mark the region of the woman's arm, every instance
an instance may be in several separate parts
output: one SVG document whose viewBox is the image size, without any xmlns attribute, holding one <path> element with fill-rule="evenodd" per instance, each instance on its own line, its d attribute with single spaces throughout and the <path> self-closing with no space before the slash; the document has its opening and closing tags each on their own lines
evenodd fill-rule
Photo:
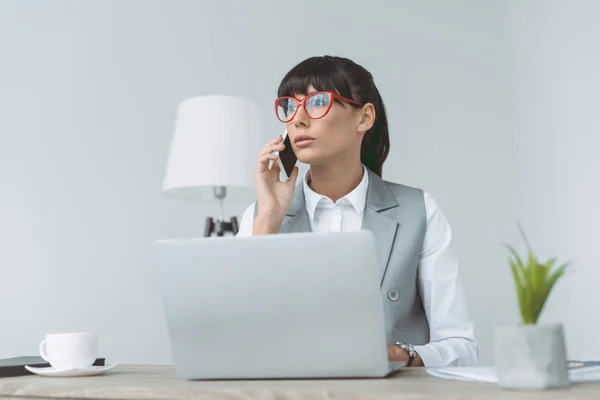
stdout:
<svg viewBox="0 0 600 400">
<path fill-rule="evenodd" d="M 425 202 L 427 214 L 427 228 L 420 256 L 418 271 L 418 277 L 419 289 L 430 328 L 430 343 L 414 347 L 426 367 L 437 367 L 451 365 L 472 365 L 478 362 L 478 345 L 474 335 L 474 325 L 469 313 L 466 297 L 458 271 L 458 259 L 452 246 L 450 225 L 436 202 L 429 194 L 425 193 Z"/>
<path fill-rule="evenodd" d="M 252 203 L 245 211 L 242 216 L 238 233 L 236 236 L 255 236 L 265 234 L 269 234 L 278 233 L 282 222 L 280 216 L 265 215 L 259 214 L 254 218 L 256 203 Z"/>
</svg>

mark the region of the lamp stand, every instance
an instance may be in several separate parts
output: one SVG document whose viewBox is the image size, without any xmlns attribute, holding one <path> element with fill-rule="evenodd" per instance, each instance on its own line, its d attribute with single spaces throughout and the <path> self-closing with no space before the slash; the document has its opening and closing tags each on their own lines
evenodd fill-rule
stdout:
<svg viewBox="0 0 600 400">
<path fill-rule="evenodd" d="M 220 219 L 214 220 L 211 216 L 206 219 L 204 235 L 205 237 L 209 237 L 215 234 L 218 236 L 224 236 L 225 233 L 230 232 L 234 235 L 238 234 L 239 228 L 238 222 L 236 217 L 232 217 L 229 222 L 225 221 L 224 216 L 223 200 L 226 196 L 226 186 L 214 186 L 214 196 L 220 201 L 221 214 Z"/>
</svg>

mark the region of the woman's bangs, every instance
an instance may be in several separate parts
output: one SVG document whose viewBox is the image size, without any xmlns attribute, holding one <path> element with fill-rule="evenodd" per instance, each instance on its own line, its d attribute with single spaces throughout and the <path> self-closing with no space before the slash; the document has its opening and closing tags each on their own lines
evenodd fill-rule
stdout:
<svg viewBox="0 0 600 400">
<path fill-rule="evenodd" d="M 320 57 L 310 58 L 295 66 L 283 79 L 278 90 L 278 97 L 300 95 L 307 96 L 308 89 L 311 85 L 318 91 L 332 91 L 346 97 L 351 98 L 350 89 L 341 72 L 335 64 L 327 60 Z"/>
</svg>

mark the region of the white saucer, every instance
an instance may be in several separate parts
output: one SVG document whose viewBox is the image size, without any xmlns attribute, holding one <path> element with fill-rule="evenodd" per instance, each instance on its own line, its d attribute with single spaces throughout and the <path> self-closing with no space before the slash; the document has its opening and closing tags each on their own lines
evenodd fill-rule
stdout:
<svg viewBox="0 0 600 400">
<path fill-rule="evenodd" d="M 99 375 L 104 373 L 116 367 L 118 364 L 110 364 L 112 365 L 100 366 L 93 366 L 81 368 L 56 369 L 52 367 L 32 367 L 26 364 L 25 368 L 29 371 L 33 373 L 41 376 L 58 377 L 73 377 L 90 376 Z"/>
</svg>

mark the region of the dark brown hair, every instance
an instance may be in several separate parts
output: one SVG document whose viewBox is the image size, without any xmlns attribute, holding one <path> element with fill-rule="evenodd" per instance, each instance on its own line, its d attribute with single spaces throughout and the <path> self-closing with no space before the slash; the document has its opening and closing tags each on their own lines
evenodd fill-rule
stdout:
<svg viewBox="0 0 600 400">
<path fill-rule="evenodd" d="M 387 119 L 384 104 L 380 94 L 374 82 L 372 74 L 361 66 L 346 58 L 331 56 L 310 57 L 297 65 L 283 78 L 278 90 L 278 96 L 290 96 L 295 94 L 306 95 L 310 84 L 318 91 L 332 91 L 363 104 L 372 103 L 375 109 L 376 118 L 372 127 L 365 133 L 361 147 L 361 162 L 372 171 L 381 177 L 383 164 L 388 156 L 390 145 Z M 348 103 L 339 103 L 344 106 L 361 107 Z"/>
</svg>

